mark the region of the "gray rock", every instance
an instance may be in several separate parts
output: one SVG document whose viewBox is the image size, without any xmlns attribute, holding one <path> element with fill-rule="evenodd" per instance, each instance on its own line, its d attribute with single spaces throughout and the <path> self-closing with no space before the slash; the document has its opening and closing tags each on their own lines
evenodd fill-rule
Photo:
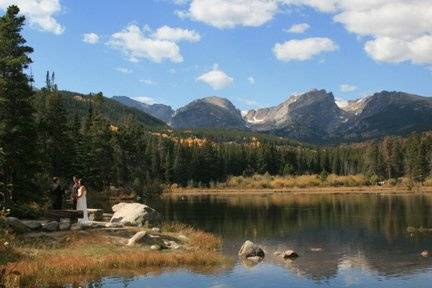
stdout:
<svg viewBox="0 0 432 288">
<path fill-rule="evenodd" d="M 79 224 L 82 229 L 91 229 L 106 228 L 108 223 L 107 222 L 89 221 L 90 222 L 80 223 Z"/>
<path fill-rule="evenodd" d="M 15 217 L 7 217 L 6 220 L 7 223 L 10 228 L 16 233 L 21 234 L 31 232 L 31 229 L 17 218 Z"/>
<path fill-rule="evenodd" d="M 38 230 L 42 229 L 42 223 L 40 221 L 34 220 L 22 220 L 23 225 L 24 224 L 29 228 L 34 231 L 34 230 Z"/>
<path fill-rule="evenodd" d="M 284 251 L 281 255 L 284 259 L 294 259 L 300 256 L 295 252 L 292 250 L 288 250 Z"/>
<path fill-rule="evenodd" d="M 156 227 L 154 227 L 153 229 L 152 227 L 152 232 L 159 233 L 161 232 L 161 229 Z"/>
<path fill-rule="evenodd" d="M 177 236 L 178 239 L 184 242 L 186 242 L 190 240 L 188 237 L 182 234 L 181 234 Z"/>
<path fill-rule="evenodd" d="M 59 225 L 59 230 L 62 231 L 70 230 L 71 228 L 71 223 L 69 222 L 60 222 Z"/>
<path fill-rule="evenodd" d="M 181 244 L 180 246 L 177 242 L 171 240 L 168 240 L 164 241 L 165 246 L 169 249 L 177 250 L 181 248 Z"/>
<path fill-rule="evenodd" d="M 57 221 L 50 221 L 50 222 L 43 224 L 42 227 L 43 230 L 49 232 L 53 232 L 59 230 L 59 222 Z"/>
<path fill-rule="evenodd" d="M 124 227 L 124 225 L 120 223 L 115 223 L 107 222 L 105 225 L 106 228 L 119 228 Z"/>
<path fill-rule="evenodd" d="M 101 221 L 110 221 L 111 217 L 112 219 L 113 214 L 111 213 L 103 213 L 103 220 Z"/>
<path fill-rule="evenodd" d="M 151 245 L 150 248 L 152 250 L 157 251 L 162 249 L 163 248 L 159 245 Z"/>
<path fill-rule="evenodd" d="M 265 257 L 265 254 L 263 249 L 257 245 L 252 242 L 248 240 L 244 242 L 244 243 L 239 251 L 238 255 L 241 257 L 246 258 L 257 256 L 263 258 Z"/>
<path fill-rule="evenodd" d="M 72 224 L 70 230 L 73 231 L 78 231 L 82 229 L 81 225 L 80 225 L 76 223 L 74 224 Z"/>
<path fill-rule="evenodd" d="M 141 232 L 137 232 L 132 238 L 130 238 L 127 244 L 127 246 L 131 246 L 135 245 L 137 241 L 141 240 L 142 238 L 146 236 L 147 233 L 144 231 L 139 231 Z"/>
<path fill-rule="evenodd" d="M 113 206 L 112 209 L 114 213 L 110 221 L 112 223 L 118 223 L 122 224 L 126 226 L 136 226 L 140 227 L 145 226 L 154 226 L 159 224 L 161 219 L 160 215 L 157 211 L 146 205 L 138 203 L 120 203 Z"/>
<path fill-rule="evenodd" d="M 89 220 L 92 221 L 103 221 L 104 219 L 104 214 L 102 209 L 87 209 L 88 213 Z"/>
</svg>

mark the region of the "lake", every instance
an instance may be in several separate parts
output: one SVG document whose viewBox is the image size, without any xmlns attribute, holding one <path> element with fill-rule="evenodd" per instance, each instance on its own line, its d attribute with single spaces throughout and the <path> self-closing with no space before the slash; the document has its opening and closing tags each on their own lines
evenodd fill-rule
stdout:
<svg viewBox="0 0 432 288">
<path fill-rule="evenodd" d="M 285 287 L 432 287 L 432 257 L 424 258 L 419 254 L 424 250 L 432 251 L 432 234 L 411 235 L 406 231 L 408 226 L 421 227 L 432 227 L 432 195 L 384 195 L 372 194 L 350 195 L 317 195 L 209 196 L 170 196 L 151 204 L 168 220 L 185 223 L 218 235 L 223 239 L 222 252 L 236 259 L 235 264 L 210 272 L 193 272 L 185 270 L 166 271 L 137 277 L 123 278 L 109 277 L 90 284 L 89 287 L 204 287 L 220 288 Z M 263 262 L 255 266 L 237 260 L 237 252 L 245 240 L 251 240 L 263 246 L 267 256 Z M 286 261 L 272 255 L 276 250 L 293 249 L 301 256 L 293 261 Z"/>
</svg>

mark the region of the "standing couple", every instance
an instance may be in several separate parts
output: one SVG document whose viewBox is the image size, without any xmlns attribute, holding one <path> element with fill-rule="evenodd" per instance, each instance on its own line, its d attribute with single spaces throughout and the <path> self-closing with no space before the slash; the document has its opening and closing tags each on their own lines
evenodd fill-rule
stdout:
<svg viewBox="0 0 432 288">
<path fill-rule="evenodd" d="M 89 221 L 87 207 L 87 200 L 86 198 L 87 190 L 83 183 L 83 180 L 78 177 L 79 176 L 74 176 L 73 179 L 73 183 L 71 196 L 73 204 L 73 209 L 80 210 L 84 211 L 83 212 L 83 218 L 79 218 L 77 222 L 81 224 L 90 222 Z"/>
</svg>

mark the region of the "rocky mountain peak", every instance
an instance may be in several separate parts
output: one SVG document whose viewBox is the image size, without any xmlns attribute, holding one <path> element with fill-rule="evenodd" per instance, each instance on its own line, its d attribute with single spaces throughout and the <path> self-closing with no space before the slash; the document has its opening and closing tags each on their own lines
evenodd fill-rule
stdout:
<svg viewBox="0 0 432 288">
<path fill-rule="evenodd" d="M 235 129 L 245 129 L 246 127 L 245 122 L 239 110 L 227 99 L 213 96 L 195 100 L 183 107 L 177 110 L 173 117 L 171 125 L 175 128 L 212 128 Z"/>
</svg>

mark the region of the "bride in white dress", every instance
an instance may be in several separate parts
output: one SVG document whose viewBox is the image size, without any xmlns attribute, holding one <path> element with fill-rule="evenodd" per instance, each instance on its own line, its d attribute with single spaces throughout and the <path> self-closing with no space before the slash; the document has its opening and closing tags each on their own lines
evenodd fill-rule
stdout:
<svg viewBox="0 0 432 288">
<path fill-rule="evenodd" d="M 86 196 L 87 192 L 86 187 L 82 184 L 82 180 L 80 179 L 78 183 L 79 187 L 78 189 L 77 202 L 77 210 L 82 210 L 83 212 L 83 218 L 79 218 L 77 223 L 84 224 L 89 222 L 87 207 L 87 203 Z"/>
</svg>

